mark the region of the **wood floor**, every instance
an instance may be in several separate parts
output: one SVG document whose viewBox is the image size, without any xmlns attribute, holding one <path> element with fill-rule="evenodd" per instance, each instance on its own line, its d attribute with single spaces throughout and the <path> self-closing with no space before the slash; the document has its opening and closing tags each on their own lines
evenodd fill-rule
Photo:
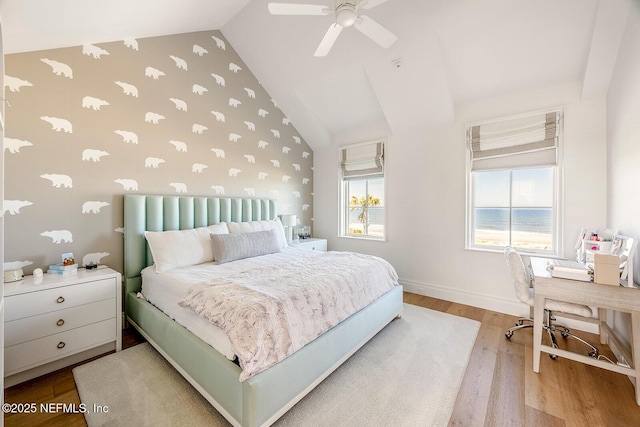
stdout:
<svg viewBox="0 0 640 427">
<path fill-rule="evenodd" d="M 581 426 L 640 426 L 640 407 L 635 404 L 633 385 L 626 376 L 561 358 L 555 361 L 543 354 L 539 375 L 532 372 L 532 329 L 518 330 L 510 341 L 504 338 L 505 330 L 514 325 L 515 317 L 486 310 L 413 294 L 405 293 L 404 300 L 408 303 L 480 321 L 481 326 L 450 422 L 450 426 Z M 67 368 L 5 390 L 5 403 L 80 403 L 71 369 Z M 5 426 L 86 426 L 82 414 L 37 414 L 5 414 Z M 144 341 L 139 335 L 125 330 L 123 347 L 127 348 Z M 583 350 L 577 343 L 560 339 L 562 347 L 574 351 Z M 581 337 L 598 346 L 598 336 L 581 332 Z M 599 346 L 601 352 L 611 357 L 609 350 Z"/>
</svg>

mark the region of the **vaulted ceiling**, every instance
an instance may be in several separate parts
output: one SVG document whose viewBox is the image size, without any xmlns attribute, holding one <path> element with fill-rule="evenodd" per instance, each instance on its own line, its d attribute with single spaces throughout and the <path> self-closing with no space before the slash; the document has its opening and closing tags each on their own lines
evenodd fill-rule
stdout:
<svg viewBox="0 0 640 427">
<path fill-rule="evenodd" d="M 492 97 L 569 82 L 581 82 L 583 98 L 605 97 L 614 66 L 630 0 L 389 0 L 373 8 L 362 11 L 399 37 L 389 49 L 383 49 L 354 28 L 344 28 L 329 55 L 317 58 L 313 54 L 328 27 L 334 22 L 334 16 L 275 16 L 268 13 L 266 0 L 119 0 L 28 0 L 16 1 L 2 0 L 0 4 L 0 16 L 3 22 L 5 54 L 117 40 L 216 29 L 220 30 L 314 150 L 328 147 L 340 135 L 372 127 L 391 134 L 419 126 L 437 126 L 453 123 L 457 107 Z M 285 2 L 333 5 L 333 0 L 279 0 Z"/>
</svg>

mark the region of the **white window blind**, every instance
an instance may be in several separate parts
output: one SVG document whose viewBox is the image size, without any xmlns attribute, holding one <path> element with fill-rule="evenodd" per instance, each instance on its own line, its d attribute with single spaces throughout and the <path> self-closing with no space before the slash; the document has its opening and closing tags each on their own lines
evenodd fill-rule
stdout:
<svg viewBox="0 0 640 427">
<path fill-rule="evenodd" d="M 467 138 L 471 154 L 471 170 L 477 170 L 496 169 L 508 167 L 543 166 L 557 164 L 557 154 L 562 116 L 560 110 L 550 112 L 533 114 L 468 126 L 467 131 Z"/>
<path fill-rule="evenodd" d="M 355 179 L 383 177 L 384 145 L 383 141 L 374 143 L 350 146 L 341 150 L 341 162 L 342 176 L 343 180 Z"/>
</svg>

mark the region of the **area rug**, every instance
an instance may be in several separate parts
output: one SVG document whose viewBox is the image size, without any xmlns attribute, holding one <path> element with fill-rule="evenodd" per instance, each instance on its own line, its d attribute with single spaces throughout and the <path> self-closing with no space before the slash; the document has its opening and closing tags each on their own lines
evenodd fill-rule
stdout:
<svg viewBox="0 0 640 427">
<path fill-rule="evenodd" d="M 274 424 L 278 426 L 354 426 L 361 425 L 400 426 L 446 426 L 450 418 L 480 325 L 476 321 L 411 305 L 405 304 L 402 318 L 394 320 Z M 87 408 L 86 419 L 89 426 L 229 426 L 228 422 L 148 344 L 144 343 L 74 368 L 73 372 L 81 401 Z"/>
</svg>

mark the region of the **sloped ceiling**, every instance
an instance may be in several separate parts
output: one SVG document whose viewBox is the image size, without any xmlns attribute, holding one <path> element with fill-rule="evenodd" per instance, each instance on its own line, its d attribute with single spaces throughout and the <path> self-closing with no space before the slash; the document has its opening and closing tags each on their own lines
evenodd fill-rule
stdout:
<svg viewBox="0 0 640 427">
<path fill-rule="evenodd" d="M 390 0 L 363 12 L 397 35 L 398 42 L 384 50 L 354 28 L 345 28 L 327 57 L 317 58 L 312 55 L 333 20 L 332 16 L 273 16 L 268 13 L 266 0 L 128 0 L 99 1 L 95 0 L 36 0 L 4 1 L 0 5 L 5 34 L 5 51 L 9 53 L 115 40 L 219 28 L 313 149 L 328 147 L 341 135 L 372 126 L 392 134 L 415 127 L 444 125 L 454 121 L 456 107 L 491 97 L 571 81 L 583 82 L 583 97 L 605 97 L 626 21 L 629 0 Z M 333 0 L 280 0 L 290 2 L 333 5 Z M 398 68 L 393 65 L 399 58 L 403 65 Z"/>
</svg>

